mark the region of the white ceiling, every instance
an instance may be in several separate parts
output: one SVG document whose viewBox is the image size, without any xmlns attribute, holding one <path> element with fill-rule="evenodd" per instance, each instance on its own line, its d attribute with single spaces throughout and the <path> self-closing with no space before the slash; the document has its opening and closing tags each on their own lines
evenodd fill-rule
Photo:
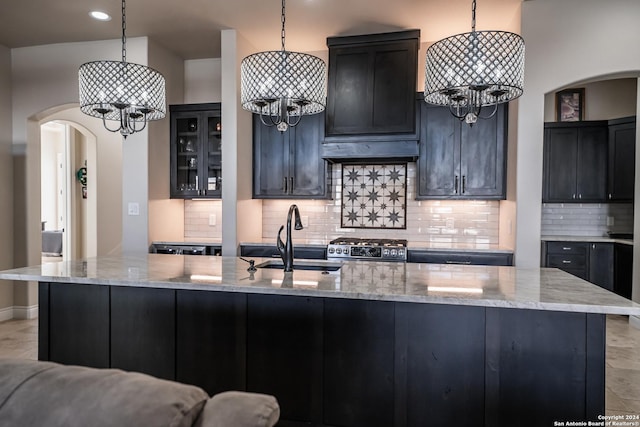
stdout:
<svg viewBox="0 0 640 427">
<path fill-rule="evenodd" d="M 147 36 L 185 59 L 215 58 L 220 56 L 220 30 L 234 28 L 257 50 L 275 50 L 280 48 L 280 22 L 281 2 L 277 0 L 129 0 L 126 5 L 127 37 Z M 330 36 L 374 33 L 419 28 L 422 42 L 435 41 L 450 35 L 471 31 L 471 0 L 289 0 L 286 5 L 286 49 L 297 51 L 318 51 L 326 49 L 326 38 Z M 0 44 L 10 48 L 68 42 L 118 39 L 121 35 L 121 0 L 3 0 L 0 9 Z M 519 32 L 521 0 L 477 0 L 477 30 L 493 29 Z M 106 11 L 114 18 L 107 22 L 98 22 L 88 17 L 88 12 L 94 9 Z"/>
</svg>

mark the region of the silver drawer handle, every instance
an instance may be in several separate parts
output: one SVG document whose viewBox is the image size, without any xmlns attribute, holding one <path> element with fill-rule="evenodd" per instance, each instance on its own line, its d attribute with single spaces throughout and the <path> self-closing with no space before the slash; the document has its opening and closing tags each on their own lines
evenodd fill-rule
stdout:
<svg viewBox="0 0 640 427">
<path fill-rule="evenodd" d="M 563 260 L 562 263 L 565 264 L 571 264 L 571 261 L 567 260 Z"/>
<path fill-rule="evenodd" d="M 471 263 L 471 261 L 458 261 L 446 260 L 445 263 L 448 264 L 453 264 L 466 265 L 470 265 Z"/>
<path fill-rule="evenodd" d="M 570 250 L 573 248 L 569 247 L 564 247 L 561 249 L 566 250 Z"/>
</svg>

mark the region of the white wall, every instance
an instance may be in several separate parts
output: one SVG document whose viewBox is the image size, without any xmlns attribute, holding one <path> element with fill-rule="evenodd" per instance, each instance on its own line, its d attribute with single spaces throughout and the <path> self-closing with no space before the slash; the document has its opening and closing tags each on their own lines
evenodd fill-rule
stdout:
<svg viewBox="0 0 640 427">
<path fill-rule="evenodd" d="M 184 104 L 201 103 L 220 102 L 222 97 L 221 88 L 221 58 L 208 59 L 190 60 L 184 61 L 184 78 L 185 82 L 184 99 Z"/>
<path fill-rule="evenodd" d="M 163 74 L 166 81 L 166 93 L 167 109 L 165 119 L 149 123 L 149 142 L 148 146 L 149 174 L 149 229 L 147 245 L 156 240 L 180 241 L 184 235 L 184 201 L 170 198 L 170 124 L 169 105 L 182 103 L 184 96 L 185 78 L 183 60 L 150 40 L 149 47 L 149 65 Z"/>
<path fill-rule="evenodd" d="M 581 82 L 632 72 L 637 76 L 640 69 L 640 55 L 634 54 L 640 41 L 640 27 L 636 22 L 640 12 L 640 3 L 636 0 L 613 0 L 605 2 L 598 0 L 537 0 L 522 3 L 522 32 L 526 45 L 525 90 L 519 101 L 518 130 L 516 264 L 522 267 L 536 267 L 540 265 L 540 246 L 543 130 L 545 94 L 566 86 L 578 86 Z M 640 249 L 633 252 L 638 257 L 633 265 L 640 265 Z M 636 193 L 636 200 L 640 200 L 640 194 Z M 640 228 L 636 219 L 636 229 Z M 638 192 L 640 185 L 635 185 Z"/>
<path fill-rule="evenodd" d="M 0 207 L 0 236 L 0 269 L 8 269 L 13 267 L 13 167 L 11 139 L 11 57 L 9 49 L 0 45 Z M 0 281 L 0 309 L 13 306 L 13 287 L 10 282 Z"/>
<path fill-rule="evenodd" d="M 57 184 L 57 157 L 59 153 L 64 155 L 65 151 L 65 126 L 55 123 L 51 123 L 42 127 L 41 132 L 41 139 L 42 143 L 41 150 L 41 220 L 46 221 L 45 226 L 45 230 L 58 230 L 58 214 L 64 211 L 64 206 L 58 206 Z"/>
</svg>

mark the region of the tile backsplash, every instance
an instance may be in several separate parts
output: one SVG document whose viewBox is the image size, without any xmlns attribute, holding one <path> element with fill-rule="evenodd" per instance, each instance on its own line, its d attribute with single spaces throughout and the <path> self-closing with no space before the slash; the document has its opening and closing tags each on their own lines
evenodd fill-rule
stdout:
<svg viewBox="0 0 640 427">
<path fill-rule="evenodd" d="M 325 244 L 330 240 L 344 235 L 373 238 L 396 238 L 407 239 L 410 243 L 451 244 L 463 244 L 481 248 L 499 244 L 499 223 L 500 201 L 416 201 L 415 195 L 416 163 L 407 163 L 406 229 L 371 229 L 341 228 L 342 172 L 341 164 L 334 164 L 332 174 L 333 200 L 263 200 L 262 219 L 263 239 L 274 241 L 280 226 L 285 224 L 289 206 L 293 203 L 298 205 L 305 226 L 304 230 L 294 231 L 294 239 L 305 240 L 311 243 Z M 185 200 L 185 239 L 220 239 L 222 235 L 222 205 L 220 201 L 199 201 Z M 211 214 L 216 215 L 216 226 L 208 225 Z"/>
<path fill-rule="evenodd" d="M 568 235 L 573 236 L 605 236 L 607 231 L 622 232 L 633 232 L 633 204 L 629 203 L 613 204 L 557 204 L 545 203 L 542 207 L 542 216 L 541 235 L 548 236 Z"/>
<path fill-rule="evenodd" d="M 275 241 L 279 227 L 285 224 L 289 206 L 294 202 L 298 205 L 303 222 L 307 224 L 304 229 L 294 232 L 294 238 L 312 242 L 324 243 L 332 239 L 346 235 L 358 237 L 381 238 L 399 238 L 406 239 L 411 243 L 425 242 L 447 244 L 467 244 L 479 247 L 499 244 L 499 219 L 500 201 L 416 201 L 415 195 L 416 164 L 412 162 L 407 165 L 406 229 L 365 229 L 341 228 L 342 172 L 342 167 L 338 164 L 333 165 L 333 200 L 263 200 L 263 239 Z"/>
</svg>

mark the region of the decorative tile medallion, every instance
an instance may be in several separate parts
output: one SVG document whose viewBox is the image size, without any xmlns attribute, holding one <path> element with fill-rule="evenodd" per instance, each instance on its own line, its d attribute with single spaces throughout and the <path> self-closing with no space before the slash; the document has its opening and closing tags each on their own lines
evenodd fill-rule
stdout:
<svg viewBox="0 0 640 427">
<path fill-rule="evenodd" d="M 343 163 L 342 172 L 342 199 L 341 228 L 381 228 L 406 229 L 406 198 L 407 164 L 352 165 Z"/>
</svg>

